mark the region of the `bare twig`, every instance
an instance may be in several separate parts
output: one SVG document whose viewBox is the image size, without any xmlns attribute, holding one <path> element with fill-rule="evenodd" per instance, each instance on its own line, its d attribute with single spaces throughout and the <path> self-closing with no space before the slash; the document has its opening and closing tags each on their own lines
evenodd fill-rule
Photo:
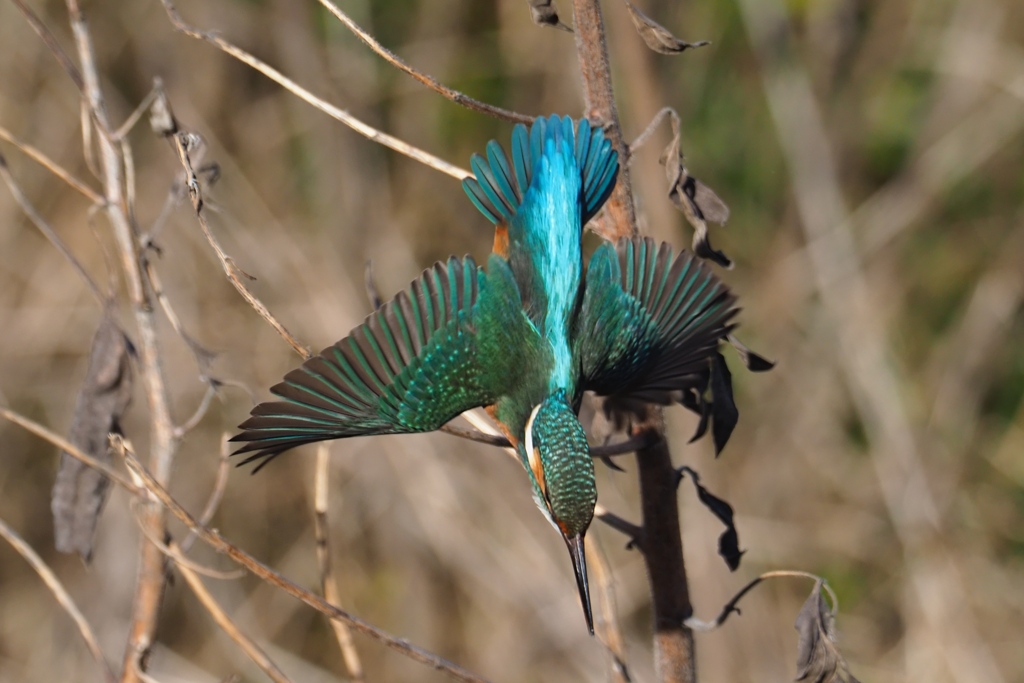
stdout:
<svg viewBox="0 0 1024 683">
<path fill-rule="evenodd" d="M 60 45 L 48 28 L 22 0 L 12 0 L 13 4 L 21 11 L 32 28 L 43 41 L 80 92 L 84 90 L 84 82 L 80 71 Z"/>
<path fill-rule="evenodd" d="M 331 560 L 328 516 L 329 498 L 329 447 L 322 442 L 317 449 L 314 489 L 315 529 L 316 551 L 321 581 L 321 589 L 326 600 L 335 605 L 341 604 L 336 578 Z M 361 660 L 353 642 L 351 631 L 345 622 L 333 618 L 330 623 L 335 635 L 351 680 L 360 683 L 365 680 Z"/>
<path fill-rule="evenodd" d="M 811 573 L 797 570 L 776 570 L 764 573 L 749 582 L 726 603 L 717 617 L 713 620 L 708 622 L 702 621 L 692 616 L 686 620 L 686 625 L 695 631 L 708 632 L 716 629 L 722 625 L 732 613 L 741 613 L 737 606 L 740 600 L 754 587 L 767 579 L 785 577 L 793 577 L 806 578 L 821 582 L 823 587 L 830 596 L 833 616 L 838 611 L 838 599 L 829 584 L 822 578 Z"/>
<path fill-rule="evenodd" d="M 393 66 L 449 100 L 470 109 L 511 122 L 528 124 L 534 121 L 533 117 L 482 102 L 443 85 L 429 75 L 416 70 L 380 43 L 329 0 L 317 0 L 347 28 L 376 53 Z"/>
<path fill-rule="evenodd" d="M 594 577 L 592 585 L 596 588 L 600 609 L 598 613 L 599 617 L 595 624 L 598 636 L 607 650 L 612 660 L 611 674 L 613 683 L 630 683 L 631 679 L 625 657 L 625 648 L 619 624 L 612 576 L 604 552 L 599 544 L 592 543 L 587 546 L 587 560 Z"/>
<path fill-rule="evenodd" d="M 311 105 L 371 140 L 377 142 L 409 157 L 427 166 L 461 180 L 472 176 L 469 172 L 394 137 L 386 134 L 370 126 L 343 110 L 317 97 L 272 67 L 213 33 L 200 30 L 184 22 L 170 0 L 161 0 L 170 20 L 175 28 L 189 36 L 206 42 L 244 63 L 266 76 Z"/>
<path fill-rule="evenodd" d="M 77 0 L 67 0 L 66 4 L 80 62 L 84 86 L 83 104 L 89 113 L 83 120 L 85 134 L 91 133 L 93 121 L 100 131 L 98 138 L 106 212 L 111 224 L 120 255 L 138 334 L 139 364 L 150 413 L 150 462 L 157 481 L 167 483 L 177 444 L 162 367 L 148 279 L 140 262 L 137 238 L 130 218 L 131 208 L 126 204 L 124 161 L 118 145 L 108 136 L 110 130 L 89 31 Z M 133 683 L 138 680 L 136 670 L 145 668 L 140 663 L 151 644 L 166 581 L 163 557 L 159 550 L 143 540 L 131 624 L 122 673 L 123 683 Z M 162 538 L 164 531 L 164 514 L 158 505 L 149 502 L 143 514 L 143 521 L 151 535 Z"/>
<path fill-rule="evenodd" d="M 110 479 L 133 494 L 138 494 L 142 491 L 125 476 L 105 463 L 96 460 L 68 441 L 45 427 L 17 413 L 6 408 L 0 407 L 0 416 L 51 443 L 59 449 L 92 468 L 102 473 Z"/>
<path fill-rule="evenodd" d="M 621 517 L 605 509 L 602 505 L 598 504 L 595 508 L 594 516 L 603 523 L 628 537 L 630 546 L 641 542 L 644 534 L 644 529 L 640 526 L 628 521 Z"/>
<path fill-rule="evenodd" d="M 231 450 L 228 444 L 229 433 L 223 433 L 221 439 L 221 447 L 216 478 L 213 488 L 205 506 L 199 518 L 199 524 L 205 527 L 210 523 L 225 493 L 230 467 L 229 461 Z M 197 538 L 196 532 L 190 530 L 188 534 L 181 544 L 182 552 L 187 553 Z"/>
<path fill-rule="evenodd" d="M 333 619 L 340 619 L 361 633 L 370 637 L 416 661 L 443 672 L 456 679 L 473 683 L 485 683 L 486 680 L 445 659 L 396 637 L 392 636 L 363 620 L 327 602 L 319 596 L 306 590 L 260 562 L 250 555 L 222 537 L 219 532 L 200 525 L 155 479 L 128 448 L 122 448 L 126 462 L 148 490 L 170 512 L 214 549 L 226 555 L 269 584 L 280 589 L 311 607 Z"/>
<path fill-rule="evenodd" d="M 269 678 L 277 683 L 291 683 L 291 681 L 260 647 L 252 639 L 245 635 L 224 611 L 206 588 L 202 581 L 173 541 L 166 549 L 174 560 L 179 572 L 200 602 L 217 624 Z"/>
<path fill-rule="evenodd" d="M 312 358 L 312 351 L 295 337 L 248 288 L 242 281 L 242 276 L 250 277 L 238 268 L 231 257 L 225 252 L 209 227 L 204 214 L 202 195 L 189 155 L 191 135 L 174 130 L 169 137 L 174 146 L 187 178 L 186 183 L 196 216 L 204 235 L 214 251 L 229 281 L 253 309 L 270 324 L 289 345 L 304 359 Z"/>
<path fill-rule="evenodd" d="M 668 117 L 679 118 L 672 107 L 663 107 L 652 119 L 647 126 L 629 145 L 630 154 L 629 161 L 631 163 L 633 158 L 632 154 L 644 144 L 654 133 L 662 122 Z"/>
<path fill-rule="evenodd" d="M 89 624 L 56 575 L 35 551 L 12 529 L 0 518 L 0 535 L 30 564 L 46 585 L 57 601 L 74 621 L 86 645 L 108 683 L 113 683 L 117 680 L 112 670 L 104 657 L 98 642 Z"/>
<path fill-rule="evenodd" d="M 11 175 L 4 156 L 0 153 L 0 176 L 16 201 L 26 215 L 44 236 L 73 267 L 85 283 L 102 308 L 107 300 L 93 279 L 59 236 L 42 216 L 38 212 L 21 190 Z"/>
<path fill-rule="evenodd" d="M 106 201 L 99 193 L 75 177 L 68 171 L 55 162 L 38 149 L 16 138 L 5 128 L 0 125 L 0 138 L 5 140 L 52 173 L 97 205 L 101 205 Z"/>
</svg>

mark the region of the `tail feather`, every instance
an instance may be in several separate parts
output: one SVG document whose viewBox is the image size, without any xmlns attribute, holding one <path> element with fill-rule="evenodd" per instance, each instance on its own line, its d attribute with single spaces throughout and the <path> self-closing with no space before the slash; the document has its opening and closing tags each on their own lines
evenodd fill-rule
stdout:
<svg viewBox="0 0 1024 683">
<path fill-rule="evenodd" d="M 517 212 L 533 180 L 536 166 L 544 154 L 545 140 L 569 140 L 581 178 L 581 225 L 585 223 L 599 211 L 611 192 L 618 169 L 618 157 L 602 130 L 594 127 L 584 118 L 574 128 L 572 118 L 552 116 L 535 120 L 529 130 L 520 123 L 514 128 L 511 138 L 511 161 L 502 147 L 493 139 L 487 146 L 487 158 L 475 154 L 471 160 L 471 167 L 476 177 L 463 180 L 463 188 L 475 206 L 495 225 L 507 224 Z"/>
</svg>

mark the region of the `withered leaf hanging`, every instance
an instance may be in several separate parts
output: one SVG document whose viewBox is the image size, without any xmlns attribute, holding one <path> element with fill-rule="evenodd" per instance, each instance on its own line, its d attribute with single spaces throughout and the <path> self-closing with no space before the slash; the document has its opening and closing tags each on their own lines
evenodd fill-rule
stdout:
<svg viewBox="0 0 1024 683">
<path fill-rule="evenodd" d="M 624 0 L 634 25 L 644 42 L 651 50 L 663 54 L 679 54 L 687 49 L 701 47 L 709 44 L 709 41 L 702 41 L 691 43 L 678 39 L 664 27 L 653 20 L 642 12 L 628 0 Z"/>
<path fill-rule="evenodd" d="M 749 371 L 754 372 L 764 372 L 770 370 L 775 367 L 775 362 L 769 360 L 752 351 L 742 343 L 734 335 L 728 335 L 727 340 L 734 348 L 742 361 Z"/>
<path fill-rule="evenodd" d="M 673 204 L 682 212 L 694 229 L 693 250 L 699 257 L 708 259 L 726 268 L 731 268 L 733 263 L 725 254 L 711 246 L 707 223 L 724 224 L 728 220 L 730 213 L 728 206 L 712 189 L 688 173 L 680 147 L 680 123 L 678 115 L 673 110 L 671 113 L 672 139 L 663 152 L 662 162 L 665 166 L 668 183 L 668 195 Z"/>
<path fill-rule="evenodd" d="M 538 25 L 554 27 L 569 32 L 573 32 L 572 28 L 560 20 L 552 0 L 528 0 L 530 7 L 532 20 Z"/>
<path fill-rule="evenodd" d="M 802 607 L 795 624 L 799 636 L 797 660 L 797 672 L 796 681 L 806 681 L 810 683 L 860 683 L 849 671 L 848 666 L 837 647 L 833 627 L 833 616 L 821 593 L 822 581 L 818 579 L 814 588 Z"/>
<path fill-rule="evenodd" d="M 68 437 L 69 441 L 87 454 L 102 462 L 109 462 L 108 434 L 120 430 L 119 422 L 130 401 L 132 389 L 132 376 L 128 341 L 111 314 L 107 309 L 94 336 L 85 380 L 77 397 Z M 59 467 L 52 493 L 51 505 L 54 518 L 56 549 L 66 553 L 78 552 L 86 562 L 90 561 L 95 527 L 107 494 L 109 482 L 105 476 L 77 460 L 65 452 L 61 452 Z"/>
<path fill-rule="evenodd" d="M 712 494 L 704 487 L 700 483 L 699 475 L 692 468 L 684 466 L 679 469 L 679 477 L 689 474 L 701 503 L 710 511 L 726 526 L 726 530 L 720 535 L 718 543 L 719 547 L 718 551 L 731 571 L 735 571 L 739 566 L 741 558 L 745 551 L 739 549 L 738 533 L 735 527 L 733 507 L 725 501 Z"/>
<path fill-rule="evenodd" d="M 739 413 L 734 400 L 732 386 L 731 374 L 721 353 L 716 353 L 712 359 L 711 368 L 710 386 L 712 394 L 711 407 L 711 418 L 712 436 L 715 448 L 716 456 L 720 454 L 726 444 L 738 421 Z"/>
</svg>

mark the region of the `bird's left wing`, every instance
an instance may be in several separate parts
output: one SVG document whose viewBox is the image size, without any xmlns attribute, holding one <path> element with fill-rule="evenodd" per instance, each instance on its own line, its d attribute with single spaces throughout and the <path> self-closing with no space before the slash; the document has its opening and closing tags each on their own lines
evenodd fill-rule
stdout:
<svg viewBox="0 0 1024 683">
<path fill-rule="evenodd" d="M 658 402 L 692 389 L 702 393 L 707 386 L 710 367 L 720 341 L 731 329 L 730 321 L 737 311 L 733 306 L 735 298 L 699 259 L 686 252 L 674 257 L 670 246 L 663 244 L 658 248 L 650 238 L 621 239 L 616 246 L 605 242 L 594 253 L 588 267 L 584 296 L 576 337 L 576 348 L 581 370 L 583 388 L 607 396 L 627 396 Z"/>
<path fill-rule="evenodd" d="M 487 279 L 471 258 L 452 258 L 427 270 L 404 291 L 373 313 L 349 335 L 291 372 L 270 391 L 283 400 L 258 404 L 232 441 L 247 442 L 237 452 L 254 452 L 246 461 L 270 459 L 295 446 L 318 441 L 361 435 L 433 431 L 465 410 L 495 402 L 498 397 L 495 379 L 502 369 L 486 367 L 479 356 L 479 339 L 475 331 L 481 298 L 508 293 L 487 293 Z"/>
</svg>

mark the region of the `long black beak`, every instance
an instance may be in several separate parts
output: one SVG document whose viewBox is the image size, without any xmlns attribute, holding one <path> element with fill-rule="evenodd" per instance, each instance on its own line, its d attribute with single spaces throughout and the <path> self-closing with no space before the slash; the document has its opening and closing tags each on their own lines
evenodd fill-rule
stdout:
<svg viewBox="0 0 1024 683">
<path fill-rule="evenodd" d="M 581 601 L 590 635 L 594 635 L 593 618 L 589 592 L 585 553 L 584 538 L 582 534 L 571 537 L 564 537 L 571 557 Z"/>
</svg>

